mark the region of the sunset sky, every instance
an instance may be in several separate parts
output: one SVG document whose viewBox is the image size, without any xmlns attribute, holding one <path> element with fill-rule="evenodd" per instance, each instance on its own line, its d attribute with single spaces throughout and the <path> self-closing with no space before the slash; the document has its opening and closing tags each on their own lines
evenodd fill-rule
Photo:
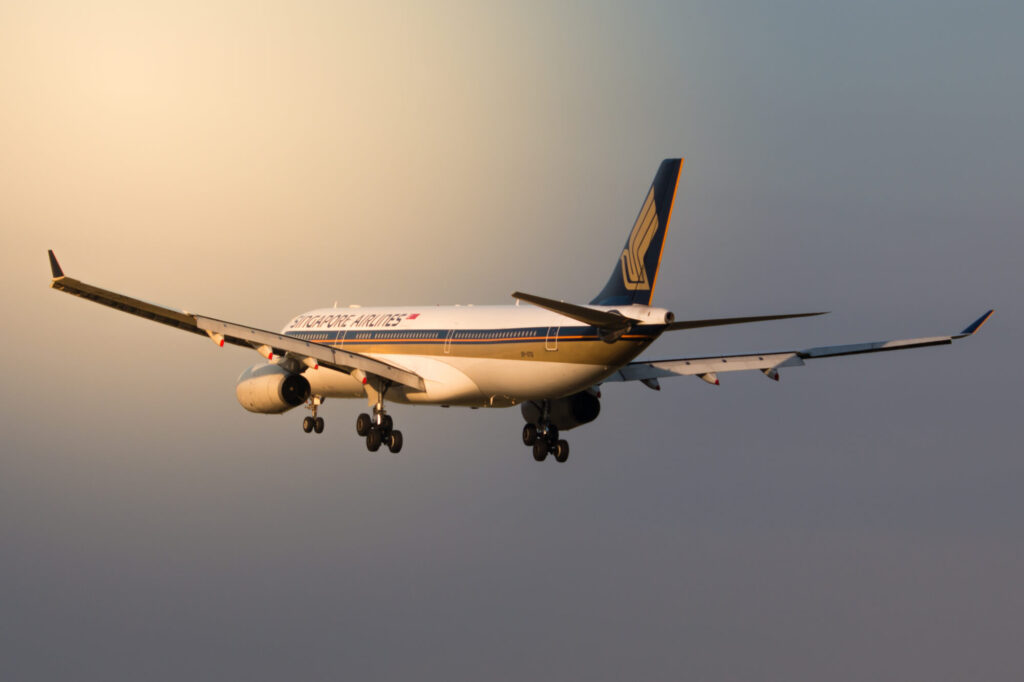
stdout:
<svg viewBox="0 0 1024 682">
<path fill-rule="evenodd" d="M 0 466 L 0 679 L 390 679 L 1020 680 L 1024 600 L 1024 459 L 1021 444 L 1024 253 L 1024 6 L 1016 2 L 409 2 L 0 2 L 0 338 L 4 342 Z M 638 385 L 605 386 L 600 419 L 571 433 L 570 462 L 536 464 L 520 441 L 520 411 L 394 407 L 406 439 L 402 454 L 368 453 L 353 431 L 361 401 L 327 401 L 325 434 L 304 436 L 301 410 L 277 417 L 246 414 L 233 397 L 236 376 L 261 358 L 50 290 L 46 250 L 53 248 L 69 276 L 151 301 L 273 330 L 304 310 L 333 305 L 510 304 L 512 290 L 585 303 L 604 285 L 661 158 L 686 157 L 654 301 L 682 319 L 832 310 L 828 317 L 677 333 L 656 342 L 647 358 L 749 352 L 955 333 L 990 307 L 997 312 L 979 336 L 948 347 L 810 363 L 771 383 L 758 374 L 724 376 L 716 389 L 689 377 L 664 382 L 660 394 Z"/>
</svg>

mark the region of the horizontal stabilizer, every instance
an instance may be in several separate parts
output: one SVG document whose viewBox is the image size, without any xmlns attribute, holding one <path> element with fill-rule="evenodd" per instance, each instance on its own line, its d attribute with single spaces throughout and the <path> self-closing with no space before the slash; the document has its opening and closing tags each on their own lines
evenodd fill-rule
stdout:
<svg viewBox="0 0 1024 682">
<path fill-rule="evenodd" d="M 607 312 L 519 292 L 513 292 L 512 297 L 593 326 L 612 331 L 626 329 L 639 322 L 617 313 Z"/>
<path fill-rule="evenodd" d="M 707 327 L 787 319 L 816 316 L 828 314 L 827 310 L 826 312 L 819 312 L 762 316 L 708 319 L 700 320 L 685 320 L 673 322 L 667 326 L 665 331 L 671 331 Z"/>
</svg>

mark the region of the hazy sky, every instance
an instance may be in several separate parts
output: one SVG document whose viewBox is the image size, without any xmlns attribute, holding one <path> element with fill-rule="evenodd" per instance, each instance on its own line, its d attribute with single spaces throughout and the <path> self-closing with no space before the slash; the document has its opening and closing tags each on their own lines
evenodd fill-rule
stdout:
<svg viewBox="0 0 1024 682">
<path fill-rule="evenodd" d="M 424 679 L 1021 680 L 1024 619 L 1024 458 L 1021 453 L 1024 221 L 1024 53 L 1020 2 L 427 3 L 0 3 L 0 339 L 3 343 L 0 475 L 0 678 L 15 680 Z M 280 417 L 249 415 L 234 401 L 234 378 L 260 358 L 51 291 L 45 249 L 55 249 L 69 275 L 153 301 L 273 329 L 304 309 L 333 304 L 505 303 L 516 289 L 585 303 L 603 286 L 661 158 L 687 157 L 654 301 L 682 318 L 832 310 L 826 318 L 681 333 L 659 340 L 649 357 L 772 350 L 955 332 L 991 306 L 998 311 L 981 335 L 951 347 L 822 362 L 784 372 L 778 385 L 756 374 L 725 376 L 717 389 L 690 378 L 664 382 L 660 394 L 638 385 L 605 386 L 601 419 L 570 434 L 570 462 L 536 464 L 520 442 L 520 412 L 394 407 L 407 444 L 401 455 L 369 454 L 353 430 L 361 402 L 328 401 L 324 435 L 304 436 L 299 411 Z"/>
</svg>

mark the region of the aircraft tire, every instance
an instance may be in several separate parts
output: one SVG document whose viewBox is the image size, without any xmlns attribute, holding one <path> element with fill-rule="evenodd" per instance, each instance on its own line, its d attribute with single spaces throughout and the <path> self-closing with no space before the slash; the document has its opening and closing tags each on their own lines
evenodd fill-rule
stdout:
<svg viewBox="0 0 1024 682">
<path fill-rule="evenodd" d="M 547 432 L 545 436 L 549 443 L 553 445 L 558 441 L 559 437 L 559 432 L 558 427 L 553 424 L 549 424 Z"/>
<path fill-rule="evenodd" d="M 537 440 L 537 428 L 535 424 L 528 423 L 523 427 L 522 437 L 524 445 L 530 447 L 534 445 Z"/>
<path fill-rule="evenodd" d="M 305 433 L 310 433 L 314 428 L 314 418 L 308 416 L 303 419 L 302 428 Z"/>
<path fill-rule="evenodd" d="M 557 462 L 562 463 L 566 462 L 569 456 L 569 443 L 565 440 L 558 440 L 554 447 L 554 456 Z"/>
<path fill-rule="evenodd" d="M 378 428 L 375 427 L 370 429 L 366 436 L 366 444 L 367 448 L 370 452 L 374 452 L 378 451 L 382 444 L 383 440 L 383 436 L 381 432 Z"/>
<path fill-rule="evenodd" d="M 315 433 L 319 434 L 323 432 L 325 425 L 323 417 L 318 417 L 314 419 L 313 429 Z"/>
<path fill-rule="evenodd" d="M 369 415 L 365 413 L 362 413 L 358 415 L 356 422 L 356 431 L 359 436 L 366 437 L 369 433 L 372 426 L 372 421 Z"/>
<path fill-rule="evenodd" d="M 542 462 L 545 460 L 549 452 L 549 445 L 544 439 L 537 439 L 533 445 L 533 457 L 535 461 Z"/>
<path fill-rule="evenodd" d="M 393 428 L 393 418 L 389 415 L 383 415 L 381 427 L 385 433 L 390 432 Z"/>
<path fill-rule="evenodd" d="M 391 453 L 398 453 L 401 451 L 403 444 L 403 437 L 401 431 L 397 430 L 393 430 L 388 434 L 387 445 Z"/>
</svg>

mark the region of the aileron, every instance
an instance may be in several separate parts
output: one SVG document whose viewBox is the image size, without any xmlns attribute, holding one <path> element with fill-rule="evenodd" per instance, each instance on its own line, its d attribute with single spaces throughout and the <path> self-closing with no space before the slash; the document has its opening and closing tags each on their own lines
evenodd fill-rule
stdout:
<svg viewBox="0 0 1024 682">
<path fill-rule="evenodd" d="M 196 327 L 194 318 L 185 312 L 161 306 L 87 284 L 63 275 L 52 280 L 51 287 L 61 291 L 128 313 L 199 334 L 204 333 Z"/>
</svg>

